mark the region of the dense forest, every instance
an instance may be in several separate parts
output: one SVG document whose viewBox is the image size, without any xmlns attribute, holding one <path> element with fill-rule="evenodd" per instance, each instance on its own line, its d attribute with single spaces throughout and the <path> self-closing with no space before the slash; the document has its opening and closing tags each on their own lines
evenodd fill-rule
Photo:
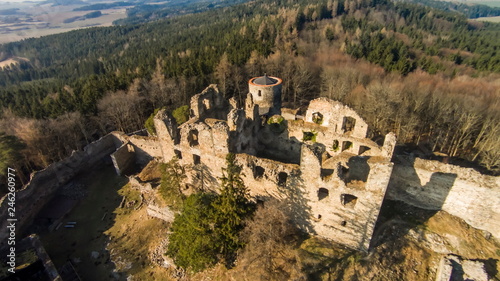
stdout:
<svg viewBox="0 0 500 281">
<path fill-rule="evenodd" d="M 0 45 L 0 59 L 19 57 L 28 59 L 0 71 L 0 95 L 1 131 L 16 138 L 3 145 L 25 145 L 23 152 L 12 165 L 29 171 L 44 167 L 112 130 L 134 131 L 143 128 L 145 119 L 157 108 L 166 106 L 169 110 L 189 103 L 189 98 L 215 81 L 226 97 L 235 96 L 242 100 L 247 93 L 247 79 L 265 72 L 283 78 L 284 103 L 290 107 L 304 106 L 311 99 L 324 95 L 352 106 L 371 126 L 373 139 L 390 131 L 396 132 L 399 143 L 418 146 L 453 157 L 474 161 L 493 172 L 500 169 L 499 85 L 500 69 L 500 25 L 470 21 L 463 15 L 410 3 L 381 0 L 327 0 L 312 4 L 304 0 L 277 1 L 259 0 L 227 7 L 210 9 L 204 12 L 173 17 L 142 24 L 86 29 Z"/>
</svg>

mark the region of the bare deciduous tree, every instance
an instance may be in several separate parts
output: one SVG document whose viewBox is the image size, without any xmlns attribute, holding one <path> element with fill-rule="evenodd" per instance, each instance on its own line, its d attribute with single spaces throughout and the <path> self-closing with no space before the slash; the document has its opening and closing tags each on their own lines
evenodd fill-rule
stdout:
<svg viewBox="0 0 500 281">
<path fill-rule="evenodd" d="M 282 209 L 286 209 L 277 201 L 270 201 L 265 203 L 265 206 L 258 208 L 253 218 L 248 224 L 244 231 L 244 237 L 247 242 L 246 246 L 239 255 L 237 263 L 236 274 L 245 280 L 306 280 L 306 276 L 301 270 L 300 260 L 295 248 L 298 242 L 298 230 L 290 223 L 290 219 Z"/>
</svg>

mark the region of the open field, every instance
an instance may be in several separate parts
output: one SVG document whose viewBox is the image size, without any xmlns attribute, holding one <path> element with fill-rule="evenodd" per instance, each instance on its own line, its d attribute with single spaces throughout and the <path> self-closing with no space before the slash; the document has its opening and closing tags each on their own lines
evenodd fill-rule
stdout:
<svg viewBox="0 0 500 281">
<path fill-rule="evenodd" d="M 497 17 L 485 17 L 477 18 L 476 20 L 480 21 L 491 22 L 499 23 L 500 21 L 500 16 L 495 16 Z"/>
<path fill-rule="evenodd" d="M 113 263 L 109 259 L 109 254 L 105 247 L 110 238 L 103 233 L 110 228 L 114 223 L 116 216 L 112 213 L 120 204 L 122 197 L 118 194 L 118 190 L 126 184 L 126 179 L 116 175 L 113 168 L 108 166 L 98 171 L 91 172 L 91 174 L 81 181 L 86 183 L 88 193 L 66 217 L 63 221 L 65 223 L 69 221 L 76 222 L 75 228 L 66 228 L 62 226 L 58 229 L 52 232 L 40 233 L 41 239 L 45 247 L 47 252 L 55 264 L 56 268 L 60 268 L 68 260 L 72 261 L 79 275 L 85 280 L 100 280 L 113 279 L 112 273 L 114 268 Z M 92 252 L 97 252 L 99 256 L 95 257 L 91 256 Z"/>
<path fill-rule="evenodd" d="M 19 63 L 19 61 L 23 60 L 26 61 L 30 61 L 26 58 L 19 57 L 15 57 L 2 61 L 0 61 L 0 69 L 2 69 L 7 66 L 9 66 L 13 64 L 15 65 Z"/>
<path fill-rule="evenodd" d="M 478 4 L 486 5 L 492 7 L 500 7 L 500 1 L 467 1 L 467 3 L 471 3 Z"/>
<path fill-rule="evenodd" d="M 122 7 L 114 9 L 107 9 L 101 10 L 102 16 L 95 18 L 91 18 L 83 20 L 76 20 L 66 24 L 65 20 L 76 17 L 82 17 L 91 11 L 73 11 L 73 9 L 79 7 L 74 5 L 68 6 L 61 6 L 39 5 L 38 6 L 24 7 L 21 11 L 26 14 L 21 14 L 13 16 L 6 16 L 0 17 L 0 44 L 17 41 L 28 38 L 35 37 L 39 37 L 88 27 L 105 26 L 111 26 L 113 21 L 126 17 L 126 7 Z"/>
</svg>

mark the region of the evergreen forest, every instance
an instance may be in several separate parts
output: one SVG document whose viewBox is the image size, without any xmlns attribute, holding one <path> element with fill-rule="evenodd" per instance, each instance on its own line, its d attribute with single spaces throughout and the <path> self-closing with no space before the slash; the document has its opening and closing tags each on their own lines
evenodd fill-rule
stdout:
<svg viewBox="0 0 500 281">
<path fill-rule="evenodd" d="M 474 21 L 468 18 L 498 14 L 498 9 L 480 7 L 475 11 L 427 1 L 427 5 L 387 0 L 328 0 L 312 2 L 303 0 L 258 0 L 244 3 L 235 2 L 198 8 L 194 2 L 190 13 L 148 16 L 109 27 L 90 28 L 0 45 L 0 61 L 11 58 L 22 58 L 17 65 L 10 65 L 0 70 L 0 147 L 22 147 L 21 153 L 2 153 L 1 165 L 12 165 L 28 174 L 64 157 L 113 130 L 131 132 L 142 129 L 147 118 L 158 108 L 166 107 L 169 111 L 189 104 L 189 98 L 213 82 L 217 83 L 220 91 L 227 97 L 236 97 L 240 102 L 245 99 L 248 79 L 265 73 L 283 78 L 283 104 L 293 108 L 304 106 L 312 99 L 322 96 L 338 100 L 354 108 L 369 123 L 374 141 L 390 131 L 397 133 L 399 144 L 428 151 L 430 155 L 440 155 L 494 174 L 500 171 L 500 24 Z"/>
</svg>

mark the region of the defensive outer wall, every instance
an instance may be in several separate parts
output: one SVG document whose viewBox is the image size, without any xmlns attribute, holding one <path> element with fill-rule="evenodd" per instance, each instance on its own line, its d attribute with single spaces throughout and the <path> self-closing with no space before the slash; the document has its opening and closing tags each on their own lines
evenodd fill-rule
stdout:
<svg viewBox="0 0 500 281">
<path fill-rule="evenodd" d="M 443 210 L 453 215 L 464 219 L 467 223 L 476 228 L 487 231 L 495 237 L 500 239 L 500 177 L 487 176 L 469 168 L 464 168 L 435 161 L 411 157 L 395 156 L 395 164 L 388 188 L 387 199 L 398 200 L 417 207 L 430 210 Z"/>
<path fill-rule="evenodd" d="M 15 203 L 16 232 L 21 233 L 29 225 L 37 214 L 52 197 L 59 188 L 67 183 L 79 173 L 87 170 L 103 162 L 121 143 L 119 139 L 113 134 L 109 134 L 97 141 L 90 144 L 82 151 L 74 151 L 71 156 L 61 161 L 52 164 L 43 170 L 32 173 L 29 183 L 15 193 Z M 2 230 L 0 233 L 0 246 L 6 245 L 8 234 L 7 229 L 8 209 L 9 207 L 7 197 L 3 197 L 0 202 L 0 227 Z"/>
<path fill-rule="evenodd" d="M 216 190 L 227 153 L 235 153 L 237 162 L 242 166 L 245 184 L 250 188 L 251 195 L 261 201 L 271 197 L 287 201 L 297 225 L 310 233 L 331 239 L 355 249 L 367 250 L 379 212 L 385 198 L 402 201 L 424 209 L 443 210 L 463 219 L 476 228 L 490 232 L 495 238 L 500 238 L 500 178 L 482 175 L 473 170 L 422 159 L 397 156 L 390 162 L 396 138 L 391 134 L 387 135 L 384 145 L 380 146 L 366 138 L 367 125 L 353 110 L 337 102 L 321 98 L 311 102 L 305 116 L 296 115 L 294 111 L 285 109 L 279 112 L 285 118 L 275 125 L 266 124 L 263 120 L 268 120 L 273 116 L 267 116 L 263 119 L 258 104 L 254 103 L 251 94 L 247 98 L 244 107 L 239 108 L 234 100 L 224 101 L 216 86 L 212 85 L 191 100 L 191 120 L 179 126 L 165 111 L 160 111 L 154 119 L 157 136 L 128 136 L 116 131 L 89 145 L 82 151 L 75 152 L 69 157 L 33 174 L 28 185 L 16 192 L 17 232 L 26 228 L 41 209 L 52 197 L 56 190 L 70 181 L 75 175 L 106 161 L 112 161 L 118 173 L 123 173 L 137 163 L 143 165 L 153 159 L 168 161 L 175 156 L 193 172 L 188 175 L 187 185 L 192 185 L 204 190 Z M 0 203 L 0 245 L 4 247 L 8 234 L 6 230 L 8 201 L 4 197 Z M 304 141 L 305 133 L 312 133 L 316 141 Z"/>
</svg>

